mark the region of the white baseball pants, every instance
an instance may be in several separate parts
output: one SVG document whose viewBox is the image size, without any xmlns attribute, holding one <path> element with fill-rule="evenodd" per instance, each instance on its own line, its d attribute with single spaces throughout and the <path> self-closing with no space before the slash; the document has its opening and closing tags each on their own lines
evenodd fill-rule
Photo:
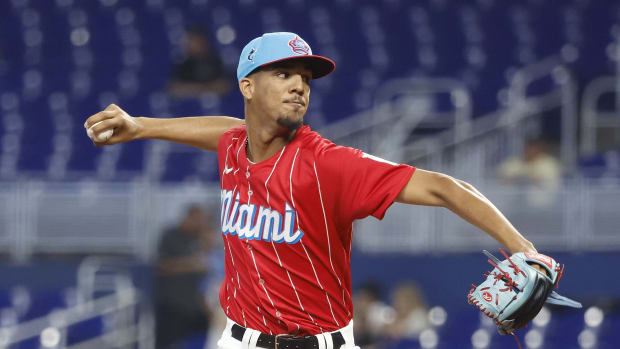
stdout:
<svg viewBox="0 0 620 349">
<path fill-rule="evenodd" d="M 251 329 L 247 329 L 244 334 L 242 341 L 239 341 L 232 337 L 231 332 L 232 326 L 236 323 L 227 318 L 227 323 L 221 337 L 217 343 L 219 349 L 264 349 L 261 347 L 257 347 L 256 343 L 261 332 Z M 343 336 L 345 343 L 341 348 L 334 348 L 331 338 L 331 334 L 327 333 L 316 335 L 319 345 L 319 349 L 361 349 L 355 345 L 353 335 L 353 320 L 347 325 L 339 330 Z"/>
</svg>

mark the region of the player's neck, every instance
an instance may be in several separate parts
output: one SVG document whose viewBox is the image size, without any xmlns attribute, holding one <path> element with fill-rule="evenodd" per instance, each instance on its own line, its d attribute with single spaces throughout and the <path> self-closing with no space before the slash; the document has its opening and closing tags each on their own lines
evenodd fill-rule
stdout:
<svg viewBox="0 0 620 349">
<path fill-rule="evenodd" d="M 246 153 L 249 160 L 256 163 L 266 160 L 270 158 L 277 153 L 294 138 L 296 131 L 289 132 L 282 134 L 280 129 L 280 133 L 274 132 L 264 127 L 254 127 L 249 122 L 246 126 L 248 137 L 246 145 Z"/>
</svg>

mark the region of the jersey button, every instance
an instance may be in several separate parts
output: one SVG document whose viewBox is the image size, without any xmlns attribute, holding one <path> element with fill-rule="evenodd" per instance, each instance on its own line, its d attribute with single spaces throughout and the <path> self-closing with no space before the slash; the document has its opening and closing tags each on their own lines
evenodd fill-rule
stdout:
<svg viewBox="0 0 620 349">
<path fill-rule="evenodd" d="M 259 279 L 258 281 L 260 285 L 264 285 L 265 282 L 264 279 L 260 278 L 262 279 Z"/>
<path fill-rule="evenodd" d="M 277 317 L 281 317 L 281 313 L 278 311 L 276 311 L 276 315 Z"/>
<path fill-rule="evenodd" d="M 246 178 L 249 178 L 250 176 L 250 174 L 248 170 L 246 173 Z"/>
<path fill-rule="evenodd" d="M 248 190 L 248 196 L 252 196 L 253 195 L 253 191 L 252 190 Z"/>
<path fill-rule="evenodd" d="M 249 244 L 246 245 L 246 246 L 248 250 L 252 250 L 252 246 Z"/>
</svg>

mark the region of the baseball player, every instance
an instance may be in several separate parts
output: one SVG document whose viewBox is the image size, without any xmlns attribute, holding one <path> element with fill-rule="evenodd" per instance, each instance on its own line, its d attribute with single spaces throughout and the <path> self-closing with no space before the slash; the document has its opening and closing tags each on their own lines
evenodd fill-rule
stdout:
<svg viewBox="0 0 620 349">
<path fill-rule="evenodd" d="M 168 119 L 133 117 L 114 104 L 87 119 L 85 126 L 94 137 L 113 129 L 112 137 L 95 145 L 109 145 L 139 139 L 162 139 L 218 152 L 221 190 L 221 230 L 226 252 L 226 277 L 221 286 L 220 303 L 229 321 L 218 343 L 219 349 L 256 348 L 355 348 L 353 334 L 350 265 L 353 221 L 372 215 L 380 220 L 393 202 L 446 207 L 490 235 L 511 252 L 536 252 L 534 246 L 519 233 L 490 201 L 468 183 L 446 175 L 391 162 L 365 153 L 360 150 L 336 145 L 303 125 L 303 118 L 310 103 L 310 81 L 329 74 L 336 68 L 333 60 L 313 54 L 308 44 L 296 34 L 282 32 L 265 34 L 249 42 L 241 53 L 237 73 L 239 87 L 245 103 L 245 120 L 228 117 L 192 117 Z"/>
</svg>

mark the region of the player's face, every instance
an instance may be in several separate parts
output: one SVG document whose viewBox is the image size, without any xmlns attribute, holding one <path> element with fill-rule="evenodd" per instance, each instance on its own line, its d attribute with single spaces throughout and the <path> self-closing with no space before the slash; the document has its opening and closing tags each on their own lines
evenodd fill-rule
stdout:
<svg viewBox="0 0 620 349">
<path fill-rule="evenodd" d="M 256 102 L 256 107 L 261 114 L 276 122 L 281 126 L 290 130 L 297 130 L 303 123 L 303 118 L 307 110 L 309 103 L 311 72 L 304 64 L 297 62 L 288 62 L 288 63 L 271 67 L 257 73 L 254 80 L 256 85 L 252 99 Z"/>
</svg>

